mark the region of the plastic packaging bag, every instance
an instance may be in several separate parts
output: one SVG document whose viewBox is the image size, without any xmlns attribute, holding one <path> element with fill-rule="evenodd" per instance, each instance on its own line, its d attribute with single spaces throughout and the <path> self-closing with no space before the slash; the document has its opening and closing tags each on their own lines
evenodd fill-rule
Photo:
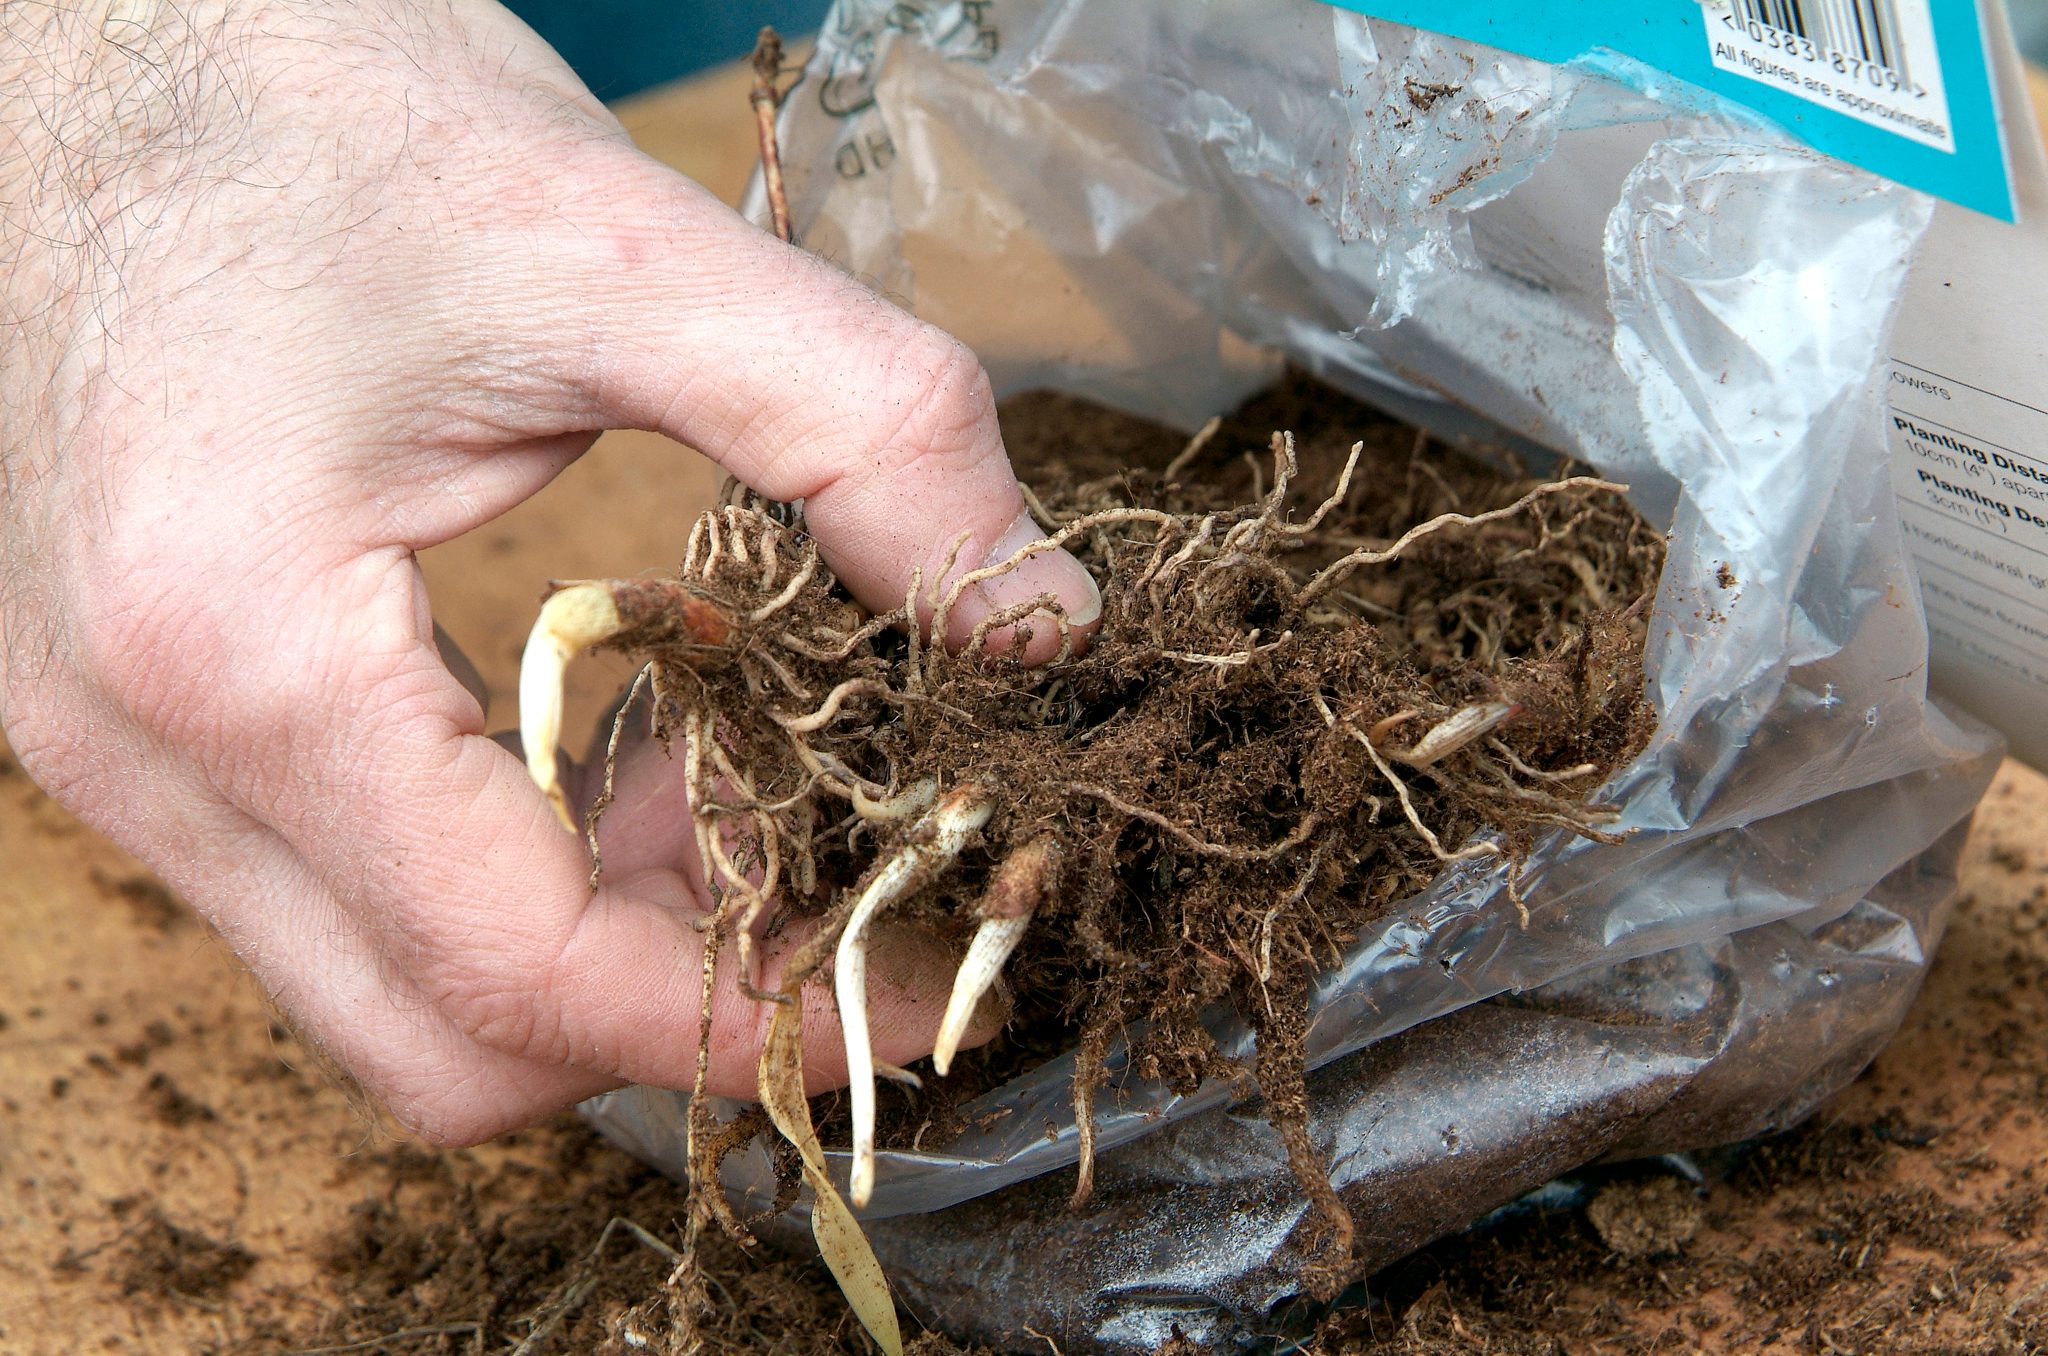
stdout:
<svg viewBox="0 0 2048 1356">
<path fill-rule="evenodd" d="M 1619 847 L 1560 837 L 1524 869 L 1532 919 L 1520 927 L 1497 866 L 1457 869 L 1365 931 L 1313 999 L 1314 1128 L 1359 1225 L 1364 1264 L 1383 1263 L 1586 1161 L 1699 1147 L 1790 1125 L 1862 1068 L 1902 1019 L 1946 920 L 1962 827 L 1997 763 L 1995 740 L 1954 724 L 1925 698 L 1927 640 L 1886 474 L 1876 364 L 1928 203 L 1627 62 L 1564 69 L 1299 0 L 839 1 L 783 117 L 784 156 L 800 239 L 976 348 L 1002 391 L 1055 386 L 1192 428 L 1295 363 L 1452 441 L 1574 457 L 1631 486 L 1631 499 L 1673 535 L 1645 655 L 1657 735 L 1603 790 L 1630 835 Z M 1117 1069 L 1097 1101 L 1098 1189 L 1081 1212 L 1066 1210 L 1077 1143 L 1064 1058 L 988 1094 L 965 1117 L 986 1125 L 936 1153 L 884 1153 L 868 1221 L 891 1279 L 928 1322 L 998 1344 L 1033 1326 L 1071 1351 L 1147 1351 L 1176 1331 L 1221 1351 L 1271 1329 L 1292 1280 L 1285 1239 L 1307 1209 L 1260 1114 L 1239 1115 L 1223 1085 L 1180 1098 Z M 596 1099 L 588 1113 L 618 1143 L 676 1173 L 683 1168 L 681 1095 L 637 1088 Z M 758 1155 L 728 1183 L 763 1208 L 774 1194 Z"/>
</svg>

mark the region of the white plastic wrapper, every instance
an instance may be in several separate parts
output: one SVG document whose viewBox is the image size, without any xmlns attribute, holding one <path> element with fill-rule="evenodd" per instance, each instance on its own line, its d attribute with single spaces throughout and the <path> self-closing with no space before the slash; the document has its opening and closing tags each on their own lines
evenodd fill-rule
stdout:
<svg viewBox="0 0 2048 1356">
<path fill-rule="evenodd" d="M 1295 363 L 1456 443 L 1572 455 L 1632 487 L 1631 499 L 1673 534 L 1645 657 L 1657 735 L 1601 795 L 1622 807 L 1623 845 L 1553 840 L 1526 870 L 1532 922 L 1521 928 L 1497 867 L 1459 869 L 1369 928 L 1320 987 L 1311 1039 L 1318 1126 L 1373 1265 L 1391 1259 L 1588 1160 L 1700 1147 L 1790 1124 L 1861 1069 L 1904 1015 L 1945 922 L 1960 831 L 1998 759 L 1993 738 L 1953 723 L 1926 698 L 1927 638 L 1889 487 L 1877 362 L 1929 204 L 1642 68 L 1564 69 L 1299 0 L 840 0 L 783 118 L 783 151 L 800 241 L 971 344 L 1002 391 L 1062 388 L 1192 428 Z M 966 1117 L 988 1125 L 936 1153 L 885 1153 L 869 1220 L 890 1274 L 929 1321 L 1002 1344 L 1032 1325 L 1072 1351 L 1145 1351 L 1175 1330 L 1222 1350 L 1271 1330 L 1290 1283 L 1284 1240 L 1306 1211 L 1280 1156 L 1215 1086 L 1185 1099 L 1129 1078 L 1098 1097 L 1098 1195 L 1081 1213 L 1064 1210 L 1077 1148 L 1065 1059 L 990 1093 Z M 598 1099 L 589 1112 L 613 1139 L 674 1172 L 683 1167 L 681 1095 L 640 1088 Z M 731 1184 L 761 1207 L 774 1195 L 757 1161 Z M 1509 1048 L 1472 1035 L 1504 1024 L 1528 1038 Z"/>
</svg>

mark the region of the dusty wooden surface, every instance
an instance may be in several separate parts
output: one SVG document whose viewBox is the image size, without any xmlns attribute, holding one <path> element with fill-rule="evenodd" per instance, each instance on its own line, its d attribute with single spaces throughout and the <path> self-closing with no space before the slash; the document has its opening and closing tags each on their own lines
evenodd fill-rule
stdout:
<svg viewBox="0 0 2048 1356">
<path fill-rule="evenodd" d="M 0 993 L 0 1352 L 184 1352 L 247 1339 L 252 1308 L 290 1319 L 334 1302 L 333 1278 L 320 1260 L 359 1202 L 401 1188 L 383 1134 L 273 1026 L 260 995 L 223 947 L 131 861 L 45 799 L 0 751 L 0 917 L 7 925 Z M 1964 907 L 1908 1029 L 1868 1076 L 1822 1115 L 1836 1124 L 1899 1123 L 1928 1129 L 1919 1153 L 1887 1156 L 1849 1188 L 1874 1200 L 1913 1190 L 1979 1212 L 1999 1239 L 2000 1267 L 1956 1319 L 1957 1349 L 2001 1349 L 1999 1336 L 2048 1292 L 2048 1261 L 2030 1213 L 1988 1207 L 2024 1194 L 2048 1143 L 2048 1077 L 2041 1074 L 2048 982 L 2048 778 L 2008 764 L 1988 800 L 1967 858 Z M 667 561 L 717 476 L 701 459 L 656 437 L 615 434 L 534 502 L 425 560 L 438 616 L 475 657 L 491 687 L 493 725 L 510 726 L 516 653 L 544 578 L 638 571 Z M 736 196 L 752 161 L 740 75 L 727 73 L 631 102 L 621 114 L 647 146 L 728 197 Z M 1723 1350 L 1749 1350 L 1764 1328 L 1726 1321 L 1728 1313 L 1780 1302 L 1787 1350 L 1830 1350 L 1827 1292 L 1773 1302 L 1698 1279 L 1660 1305 L 1631 1300 L 1630 1332 Z M 220 1291 L 186 1296 L 136 1293 L 135 1242 L 153 1218 L 249 1249 L 248 1273 Z M 1695 1253 L 1768 1266 L 1773 1245 L 1802 1240 L 1812 1224 L 1791 1196 L 1711 1196 Z M 1881 1249 L 1872 1267 L 1896 1267 L 1898 1287 L 1941 1286 L 1941 1249 Z M 520 1139 L 447 1158 L 455 1175 L 498 1173 L 536 1150 Z M 614 675 L 585 668 L 582 708 L 587 718 Z M 1589 1307 L 1603 1303 L 1597 1274 L 1572 1290 Z M 1731 1275 L 1700 1263 L 1697 1277 Z"/>
</svg>

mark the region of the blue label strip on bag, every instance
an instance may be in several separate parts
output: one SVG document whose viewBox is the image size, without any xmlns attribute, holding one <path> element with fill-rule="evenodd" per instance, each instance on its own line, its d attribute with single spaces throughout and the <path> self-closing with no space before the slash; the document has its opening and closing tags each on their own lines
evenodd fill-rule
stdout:
<svg viewBox="0 0 2048 1356">
<path fill-rule="evenodd" d="M 1995 108 L 1990 68 L 1975 0 L 1645 0 L 1635 5 L 1533 5 L 1477 0 L 1327 0 L 1361 13 L 1560 64 L 1614 74 L 1602 54 L 1615 52 L 1747 106 L 1826 154 L 2004 221 L 2014 220 L 2013 195 Z"/>
</svg>

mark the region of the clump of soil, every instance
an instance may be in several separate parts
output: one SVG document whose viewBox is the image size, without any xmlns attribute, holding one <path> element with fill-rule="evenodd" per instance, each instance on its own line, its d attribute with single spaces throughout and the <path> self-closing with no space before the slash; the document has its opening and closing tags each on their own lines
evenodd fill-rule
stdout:
<svg viewBox="0 0 2048 1356">
<path fill-rule="evenodd" d="M 1924 1134 L 1867 1106 L 1877 1091 L 1868 1078 L 1847 1096 L 1857 1110 L 1723 1159 L 1707 1187 L 1652 1175 L 1642 1164 L 1617 1168 L 1584 1209 L 1521 1212 L 1483 1229 L 1445 1239 L 1370 1278 L 1361 1299 L 1327 1316 L 1301 1349 L 1306 1356 L 1557 1356 L 1589 1350 L 1639 1354 L 1674 1351 L 2029 1352 L 2048 1342 L 2048 1298 L 2043 1297 L 2039 1189 L 1998 1169 L 1997 1182 L 2014 1182 L 2003 1209 L 1961 1212 L 1913 1183 L 1952 1170 Z M 689 1276 L 678 1277 L 669 1248 L 684 1248 L 688 1189 L 606 1147 L 566 1117 L 526 1136 L 540 1149 L 536 1164 L 476 1175 L 459 1152 L 371 1154 L 361 1170 L 373 1182 L 322 1254 L 337 1295 L 217 1352 L 237 1356 L 346 1345 L 387 1356 L 444 1356 L 512 1348 L 550 1323 L 531 1353 L 775 1353 L 779 1356 L 871 1356 L 875 1348 L 852 1319 L 822 1264 L 742 1247 L 713 1229 L 699 1236 Z M 1624 1205 L 1694 1199 L 1696 1230 L 1653 1254 L 1632 1257 L 1611 1244 L 1591 1208 L 1603 1199 Z M 991 1356 L 929 1332 L 907 1344 L 911 1356 Z M 1045 1353 L 1043 1341 L 1020 1331 L 1001 1350 Z M 612 1220 L 631 1220 L 664 1246 L 656 1247 Z M 1187 1356 L 1188 1344 L 1168 1344 L 1157 1356 Z"/>
<path fill-rule="evenodd" d="M 222 1294 L 255 1265 L 257 1256 L 236 1242 L 215 1239 L 173 1223 L 153 1207 L 129 1236 L 118 1260 L 115 1274 L 123 1295 L 180 1300 L 205 1301 Z"/>
<path fill-rule="evenodd" d="M 1591 1349 L 1637 1356 L 1680 1350 L 2003 1354 L 2039 1351 L 2048 1340 L 2048 1308 L 2035 1273 L 2043 1257 L 2036 1221 L 1958 1207 L 1960 1165 L 1989 1158 L 1983 1149 L 1945 1162 L 1928 1135 L 1902 1123 L 1896 1108 L 1870 1118 L 1847 1118 L 1837 1114 L 1746 1150 L 1716 1155 L 1720 1171 L 1705 1189 L 1628 1166 L 1594 1192 L 1585 1211 L 1522 1212 L 1491 1227 L 1443 1240 L 1374 1276 L 1369 1304 L 1332 1314 L 1303 1349 L 1304 1356 L 1557 1356 Z M 1617 1222 L 1633 1237 L 1660 1236 L 1669 1246 L 1633 1253 L 1615 1244 Z M 1683 1240 L 1666 1233 L 1672 1202 L 1687 1202 Z M 1868 1077 L 1844 1099 L 1867 1105 L 1879 1092 Z M 2039 1203 L 2031 1181 L 2006 1197 Z M 1655 1222 L 1648 1235 L 1633 1229 L 1647 1218 Z"/>
<path fill-rule="evenodd" d="M 792 511 L 742 494 L 698 521 L 679 579 L 606 585 L 623 627 L 607 643 L 649 662 L 657 732 L 680 743 L 721 932 L 748 948 L 762 921 L 817 914 L 825 925 L 789 970 L 786 995 L 820 967 L 836 941 L 841 974 L 861 960 L 862 930 L 880 908 L 961 946 L 1001 932 L 1014 1008 L 1007 1036 L 964 1060 L 964 1078 L 890 1118 L 897 1139 L 942 1143 L 947 1109 L 1059 1048 L 1079 1048 L 1074 1100 L 1085 1149 L 1077 1201 L 1089 1193 L 1091 1104 L 1112 1042 L 1129 1040 L 1136 1072 L 1184 1093 L 1210 1078 L 1253 1079 L 1317 1209 L 1330 1269 L 1312 1283 L 1334 1290 L 1348 1254 L 1350 1223 L 1305 1135 L 1303 1042 L 1310 984 L 1366 922 L 1453 866 L 1514 872 L 1539 839 L 1557 830 L 1605 837 L 1588 794 L 1645 742 L 1654 717 L 1641 695 L 1641 644 L 1664 544 L 1614 487 L 1588 477 L 1542 481 L 1459 457 L 1363 407 L 1297 380 L 1186 446 L 1155 428 L 1059 397 L 1037 396 L 1006 409 L 1006 431 L 1042 528 L 1089 566 L 1105 598 L 1101 626 L 1084 649 L 1050 596 L 992 617 L 960 653 L 918 643 L 918 619 L 940 633 L 964 590 L 1021 560 L 914 589 L 898 611 L 870 618 L 837 587 Z M 1259 1036 L 1254 1069 L 1226 1059 L 1205 1019 L 1219 1003 L 1235 1009 Z M 1057 630 L 1055 662 L 1026 668 L 1003 642 L 1004 628 Z M 856 1201 L 868 1129 L 857 1060 L 852 1111 Z M 840 988 L 852 1056 L 865 1022 Z"/>
<path fill-rule="evenodd" d="M 1600 1190 L 1587 1205 L 1587 1219 L 1603 1242 L 1616 1254 L 1631 1259 L 1677 1254 L 1699 1230 L 1704 1214 L 1697 1191 L 1675 1177 L 1659 1177 L 1646 1180 L 1613 1183 Z"/>
</svg>

